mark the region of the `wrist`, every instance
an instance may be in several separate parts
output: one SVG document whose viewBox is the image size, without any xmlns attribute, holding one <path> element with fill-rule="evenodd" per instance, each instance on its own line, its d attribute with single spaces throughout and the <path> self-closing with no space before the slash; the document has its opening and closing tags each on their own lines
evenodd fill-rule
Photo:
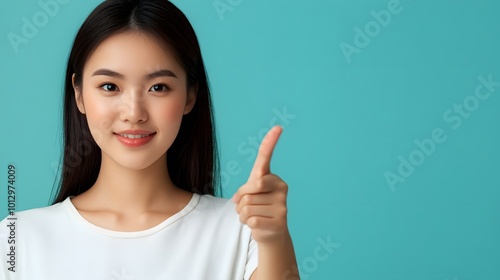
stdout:
<svg viewBox="0 0 500 280">
<path fill-rule="evenodd" d="M 290 236 L 288 229 L 286 229 L 282 232 L 277 234 L 271 238 L 268 239 L 264 241 L 257 242 L 259 249 L 265 249 L 263 250 L 270 249 L 276 249 L 281 248 L 286 245 L 289 240 L 291 239 Z"/>
</svg>

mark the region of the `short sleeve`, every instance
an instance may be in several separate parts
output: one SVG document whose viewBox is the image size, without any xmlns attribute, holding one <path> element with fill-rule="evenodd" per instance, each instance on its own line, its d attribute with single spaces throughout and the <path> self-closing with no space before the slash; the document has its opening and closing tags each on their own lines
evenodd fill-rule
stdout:
<svg viewBox="0 0 500 280">
<path fill-rule="evenodd" d="M 258 248 L 257 243 L 253 238 L 251 234 L 250 235 L 250 240 L 248 249 L 246 266 L 245 267 L 244 280 L 249 280 L 253 273 L 256 269 L 258 265 Z M 247 227 L 246 224 L 245 227 Z"/>
</svg>

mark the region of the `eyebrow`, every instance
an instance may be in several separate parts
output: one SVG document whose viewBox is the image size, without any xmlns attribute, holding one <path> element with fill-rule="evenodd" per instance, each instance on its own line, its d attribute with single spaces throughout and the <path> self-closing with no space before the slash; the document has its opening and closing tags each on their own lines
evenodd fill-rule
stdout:
<svg viewBox="0 0 500 280">
<path fill-rule="evenodd" d="M 171 70 L 165 69 L 161 69 L 163 70 L 156 71 L 152 73 L 144 75 L 144 79 L 149 80 L 159 77 L 170 77 L 177 78 L 177 77 Z M 94 76 L 101 75 L 113 77 L 121 79 L 124 79 L 125 77 L 124 75 L 108 69 L 98 69 L 91 75 Z"/>
</svg>

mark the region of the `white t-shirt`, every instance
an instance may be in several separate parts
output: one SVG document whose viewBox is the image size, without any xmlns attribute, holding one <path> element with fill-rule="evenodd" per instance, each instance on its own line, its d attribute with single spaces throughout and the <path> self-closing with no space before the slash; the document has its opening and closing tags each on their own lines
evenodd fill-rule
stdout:
<svg viewBox="0 0 500 280">
<path fill-rule="evenodd" d="M 258 249 L 249 227 L 240 222 L 235 203 L 230 200 L 209 195 L 193 194 L 192 198 L 184 208 L 158 225 L 144 231 L 128 232 L 113 231 L 96 226 L 82 217 L 68 197 L 62 202 L 50 206 L 17 212 L 14 216 L 7 217 L 0 222 L 0 244 L 1 252 L 0 279 L 5 280 L 171 280 L 238 280 L 243 279 L 248 280 L 258 264 Z M 14 262 L 9 263 L 12 254 L 9 249 L 15 239 L 15 250 Z M 15 265 L 15 272 L 8 270 Z M 18 220 L 8 220 L 14 217 Z"/>
</svg>

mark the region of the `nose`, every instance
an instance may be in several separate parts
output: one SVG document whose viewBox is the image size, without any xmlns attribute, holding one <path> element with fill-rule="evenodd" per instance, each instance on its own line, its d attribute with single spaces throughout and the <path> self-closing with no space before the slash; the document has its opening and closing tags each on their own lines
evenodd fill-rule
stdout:
<svg viewBox="0 0 500 280">
<path fill-rule="evenodd" d="M 120 114 L 120 119 L 125 122 L 136 123 L 142 122 L 146 121 L 148 117 L 145 103 L 142 96 L 139 92 L 130 92 L 122 95 L 119 101 L 118 107 Z"/>
</svg>

